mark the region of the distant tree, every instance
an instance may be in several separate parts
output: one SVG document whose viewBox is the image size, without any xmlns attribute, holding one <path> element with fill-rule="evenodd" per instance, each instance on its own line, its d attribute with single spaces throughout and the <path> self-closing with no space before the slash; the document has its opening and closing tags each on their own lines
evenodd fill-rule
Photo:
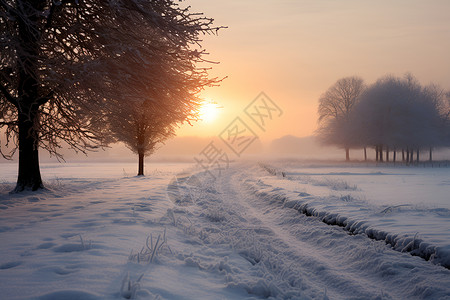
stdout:
<svg viewBox="0 0 450 300">
<path fill-rule="evenodd" d="M 133 101 L 122 101 L 113 97 L 111 102 L 113 107 L 107 116 L 108 125 L 114 140 L 122 142 L 132 151 L 138 155 L 138 175 L 144 175 L 144 158 L 152 154 L 158 145 L 174 135 L 176 127 L 185 121 L 189 122 L 197 119 L 197 112 L 200 104 L 199 93 L 204 87 L 215 85 L 220 81 L 215 78 L 210 79 L 206 69 L 197 67 L 197 64 L 203 61 L 196 51 L 188 48 L 178 49 L 171 49 L 170 45 L 166 45 L 166 51 L 153 53 L 147 58 L 151 63 L 151 71 L 145 73 L 145 69 L 138 61 L 132 60 L 127 56 L 122 56 L 117 60 L 124 60 L 123 64 L 138 74 L 146 73 L 146 80 L 136 80 L 127 83 L 127 97 Z M 161 43 L 164 43 L 164 37 L 160 36 Z M 158 37 L 153 37 L 156 42 Z"/>
<path fill-rule="evenodd" d="M 389 159 L 389 150 L 406 149 L 408 161 L 412 161 L 414 150 L 418 159 L 419 151 L 428 147 L 439 146 L 442 142 L 442 133 L 441 118 L 437 106 L 437 93 L 431 89 L 423 88 L 415 78 L 408 74 L 403 78 L 388 76 L 380 79 L 366 90 L 362 95 L 352 114 L 351 119 L 353 134 L 358 135 L 361 142 L 375 147 L 378 160 L 383 160 L 382 150 L 386 149 L 386 158 Z"/>
<path fill-rule="evenodd" d="M 121 110 L 115 112 L 108 118 L 111 123 L 111 131 L 116 141 L 122 142 L 132 151 L 138 155 L 138 175 L 144 175 L 144 157 L 152 154 L 155 150 L 156 145 L 161 143 L 175 134 L 175 127 L 177 122 L 183 122 L 183 117 L 163 110 L 160 106 L 155 107 L 155 103 L 149 101 L 145 101 L 141 103 L 136 103 L 131 106 L 123 106 Z"/>
<path fill-rule="evenodd" d="M 190 122 L 196 119 L 197 112 L 200 101 L 198 97 L 198 93 L 203 86 L 216 83 L 215 79 L 208 80 L 203 72 L 198 73 L 194 70 L 188 74 L 184 72 L 178 72 L 167 67 L 166 74 L 156 72 L 153 84 L 160 88 L 148 90 L 145 94 L 147 98 L 120 105 L 108 115 L 108 121 L 112 135 L 115 141 L 122 142 L 133 152 L 138 155 L 138 175 L 144 175 L 144 158 L 154 153 L 157 145 L 162 143 L 167 139 L 175 135 L 175 131 L 178 125 L 186 121 Z M 170 77 L 168 73 L 172 72 Z"/>
<path fill-rule="evenodd" d="M 432 152 L 434 147 L 450 147 L 450 92 L 446 91 L 439 86 L 434 84 L 430 84 L 424 88 L 424 92 L 430 100 L 436 110 L 440 116 L 439 129 L 440 134 L 438 140 L 433 143 L 429 144 L 429 160 L 432 161 Z"/>
<path fill-rule="evenodd" d="M 318 109 L 319 119 L 319 126 L 317 133 L 320 141 L 325 144 L 335 145 L 344 148 L 346 153 L 346 160 L 350 160 L 349 153 L 349 149 L 356 143 L 355 138 L 348 133 L 347 130 L 350 125 L 349 120 L 350 115 L 355 105 L 358 101 L 358 98 L 365 89 L 364 79 L 354 76 L 340 79 L 325 92 L 319 99 L 319 105 Z"/>
<path fill-rule="evenodd" d="M 441 113 L 443 124 L 443 141 L 444 139 L 443 145 L 446 147 L 450 147 L 450 91 L 447 91 L 444 98 L 442 102 L 443 104 L 441 107 Z"/>
<path fill-rule="evenodd" d="M 135 101 L 137 82 L 151 86 L 152 63 L 149 58 L 160 52 L 173 56 L 184 55 L 193 62 L 200 59 L 205 52 L 195 49 L 199 42 L 199 33 L 214 33 L 217 28 L 212 28 L 212 20 L 180 7 L 172 0 L 120 0 L 116 1 L 98 0 L 64 0 L 60 1 L 44 0 L 1 0 L 0 8 L 0 126 L 7 128 L 6 140 L 14 143 L 19 150 L 19 167 L 16 191 L 27 189 L 36 190 L 43 187 L 39 168 L 38 149 L 43 148 L 54 154 L 58 153 L 61 141 L 68 143 L 74 149 L 84 151 L 104 145 L 104 134 L 103 119 L 108 109 L 114 109 L 110 100 L 114 99 L 119 102 Z M 125 63 L 131 61 L 141 66 L 140 72 L 128 68 Z"/>
</svg>

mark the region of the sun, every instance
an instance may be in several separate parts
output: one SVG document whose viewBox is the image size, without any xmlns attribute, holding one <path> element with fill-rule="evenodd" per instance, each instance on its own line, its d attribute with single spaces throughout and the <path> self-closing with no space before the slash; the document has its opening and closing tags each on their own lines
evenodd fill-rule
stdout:
<svg viewBox="0 0 450 300">
<path fill-rule="evenodd" d="M 216 120 L 219 114 L 220 107 L 216 102 L 212 101 L 204 101 L 201 105 L 200 109 L 199 110 L 199 116 L 202 121 L 208 123 L 210 123 Z"/>
</svg>

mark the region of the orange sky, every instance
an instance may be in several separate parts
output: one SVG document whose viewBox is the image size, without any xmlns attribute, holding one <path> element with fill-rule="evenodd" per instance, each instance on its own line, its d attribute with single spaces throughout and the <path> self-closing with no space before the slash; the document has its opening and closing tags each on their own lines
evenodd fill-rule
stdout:
<svg viewBox="0 0 450 300">
<path fill-rule="evenodd" d="M 402 76 L 406 72 L 412 72 L 424 85 L 433 82 L 450 89 L 450 1 L 446 0 L 414 1 L 410 0 L 380 1 L 344 0 L 340 1 L 322 0 L 226 0 L 187 0 L 185 4 L 192 5 L 192 11 L 202 12 L 216 20 L 216 25 L 223 25 L 229 28 L 220 31 L 218 36 L 206 36 L 203 45 L 210 54 L 208 59 L 221 62 L 213 67 L 212 76 L 229 76 L 219 87 L 209 89 L 202 94 L 206 99 L 215 101 L 223 108 L 214 122 L 205 123 L 199 122 L 192 127 L 184 125 L 177 133 L 181 136 L 217 136 L 236 116 L 245 116 L 244 109 L 262 90 L 283 110 L 283 115 L 269 123 L 265 132 L 254 130 L 263 141 L 289 134 L 299 136 L 311 135 L 316 128 L 318 97 L 338 79 L 345 76 L 358 75 L 370 83 L 387 74 Z"/>
</svg>

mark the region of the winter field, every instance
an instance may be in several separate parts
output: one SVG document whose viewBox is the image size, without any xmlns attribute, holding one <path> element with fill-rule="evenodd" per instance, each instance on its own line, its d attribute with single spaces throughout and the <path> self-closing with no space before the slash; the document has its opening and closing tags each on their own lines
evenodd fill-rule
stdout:
<svg viewBox="0 0 450 300">
<path fill-rule="evenodd" d="M 450 166 L 432 167 L 350 164 L 301 163 L 294 161 L 263 163 L 234 163 L 215 178 L 189 164 L 180 163 L 148 164 L 146 177 L 135 177 L 135 163 L 44 164 L 41 171 L 48 189 L 37 193 L 7 194 L 14 187 L 17 165 L 0 163 L 0 299 L 224 299 L 450 299 Z"/>
</svg>

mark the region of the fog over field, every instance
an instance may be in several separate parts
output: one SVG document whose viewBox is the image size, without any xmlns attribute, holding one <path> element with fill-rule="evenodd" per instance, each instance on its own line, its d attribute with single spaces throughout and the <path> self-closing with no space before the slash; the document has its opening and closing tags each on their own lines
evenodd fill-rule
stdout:
<svg viewBox="0 0 450 300">
<path fill-rule="evenodd" d="M 278 159 L 289 158 L 303 160 L 334 160 L 341 161 L 345 159 L 345 154 L 343 150 L 336 147 L 321 145 L 315 136 L 299 137 L 288 135 L 272 140 L 263 141 L 257 140 L 243 153 L 243 159 Z M 200 153 L 211 141 L 220 142 L 219 137 L 176 137 L 167 141 L 164 145 L 160 145 L 154 154 L 148 158 L 149 162 L 166 161 L 172 161 L 194 162 L 194 157 Z M 120 161 L 133 162 L 137 159 L 130 150 L 126 148 L 123 144 L 115 144 L 108 148 L 88 153 L 88 155 L 78 154 L 69 150 L 63 151 L 64 159 L 69 162 L 88 161 Z M 450 160 L 450 149 L 436 149 L 433 158 L 436 160 Z M 363 149 L 350 149 L 352 159 L 359 161 L 364 160 L 364 156 Z M 50 157 L 47 153 L 41 153 L 41 161 L 46 162 L 55 162 L 58 160 L 54 157 Z M 370 160 L 375 160 L 375 150 L 368 150 Z M 423 150 L 423 160 L 426 161 L 428 152 Z M 3 159 L 0 163 L 6 163 Z M 223 148 L 227 147 L 223 144 Z"/>
</svg>

